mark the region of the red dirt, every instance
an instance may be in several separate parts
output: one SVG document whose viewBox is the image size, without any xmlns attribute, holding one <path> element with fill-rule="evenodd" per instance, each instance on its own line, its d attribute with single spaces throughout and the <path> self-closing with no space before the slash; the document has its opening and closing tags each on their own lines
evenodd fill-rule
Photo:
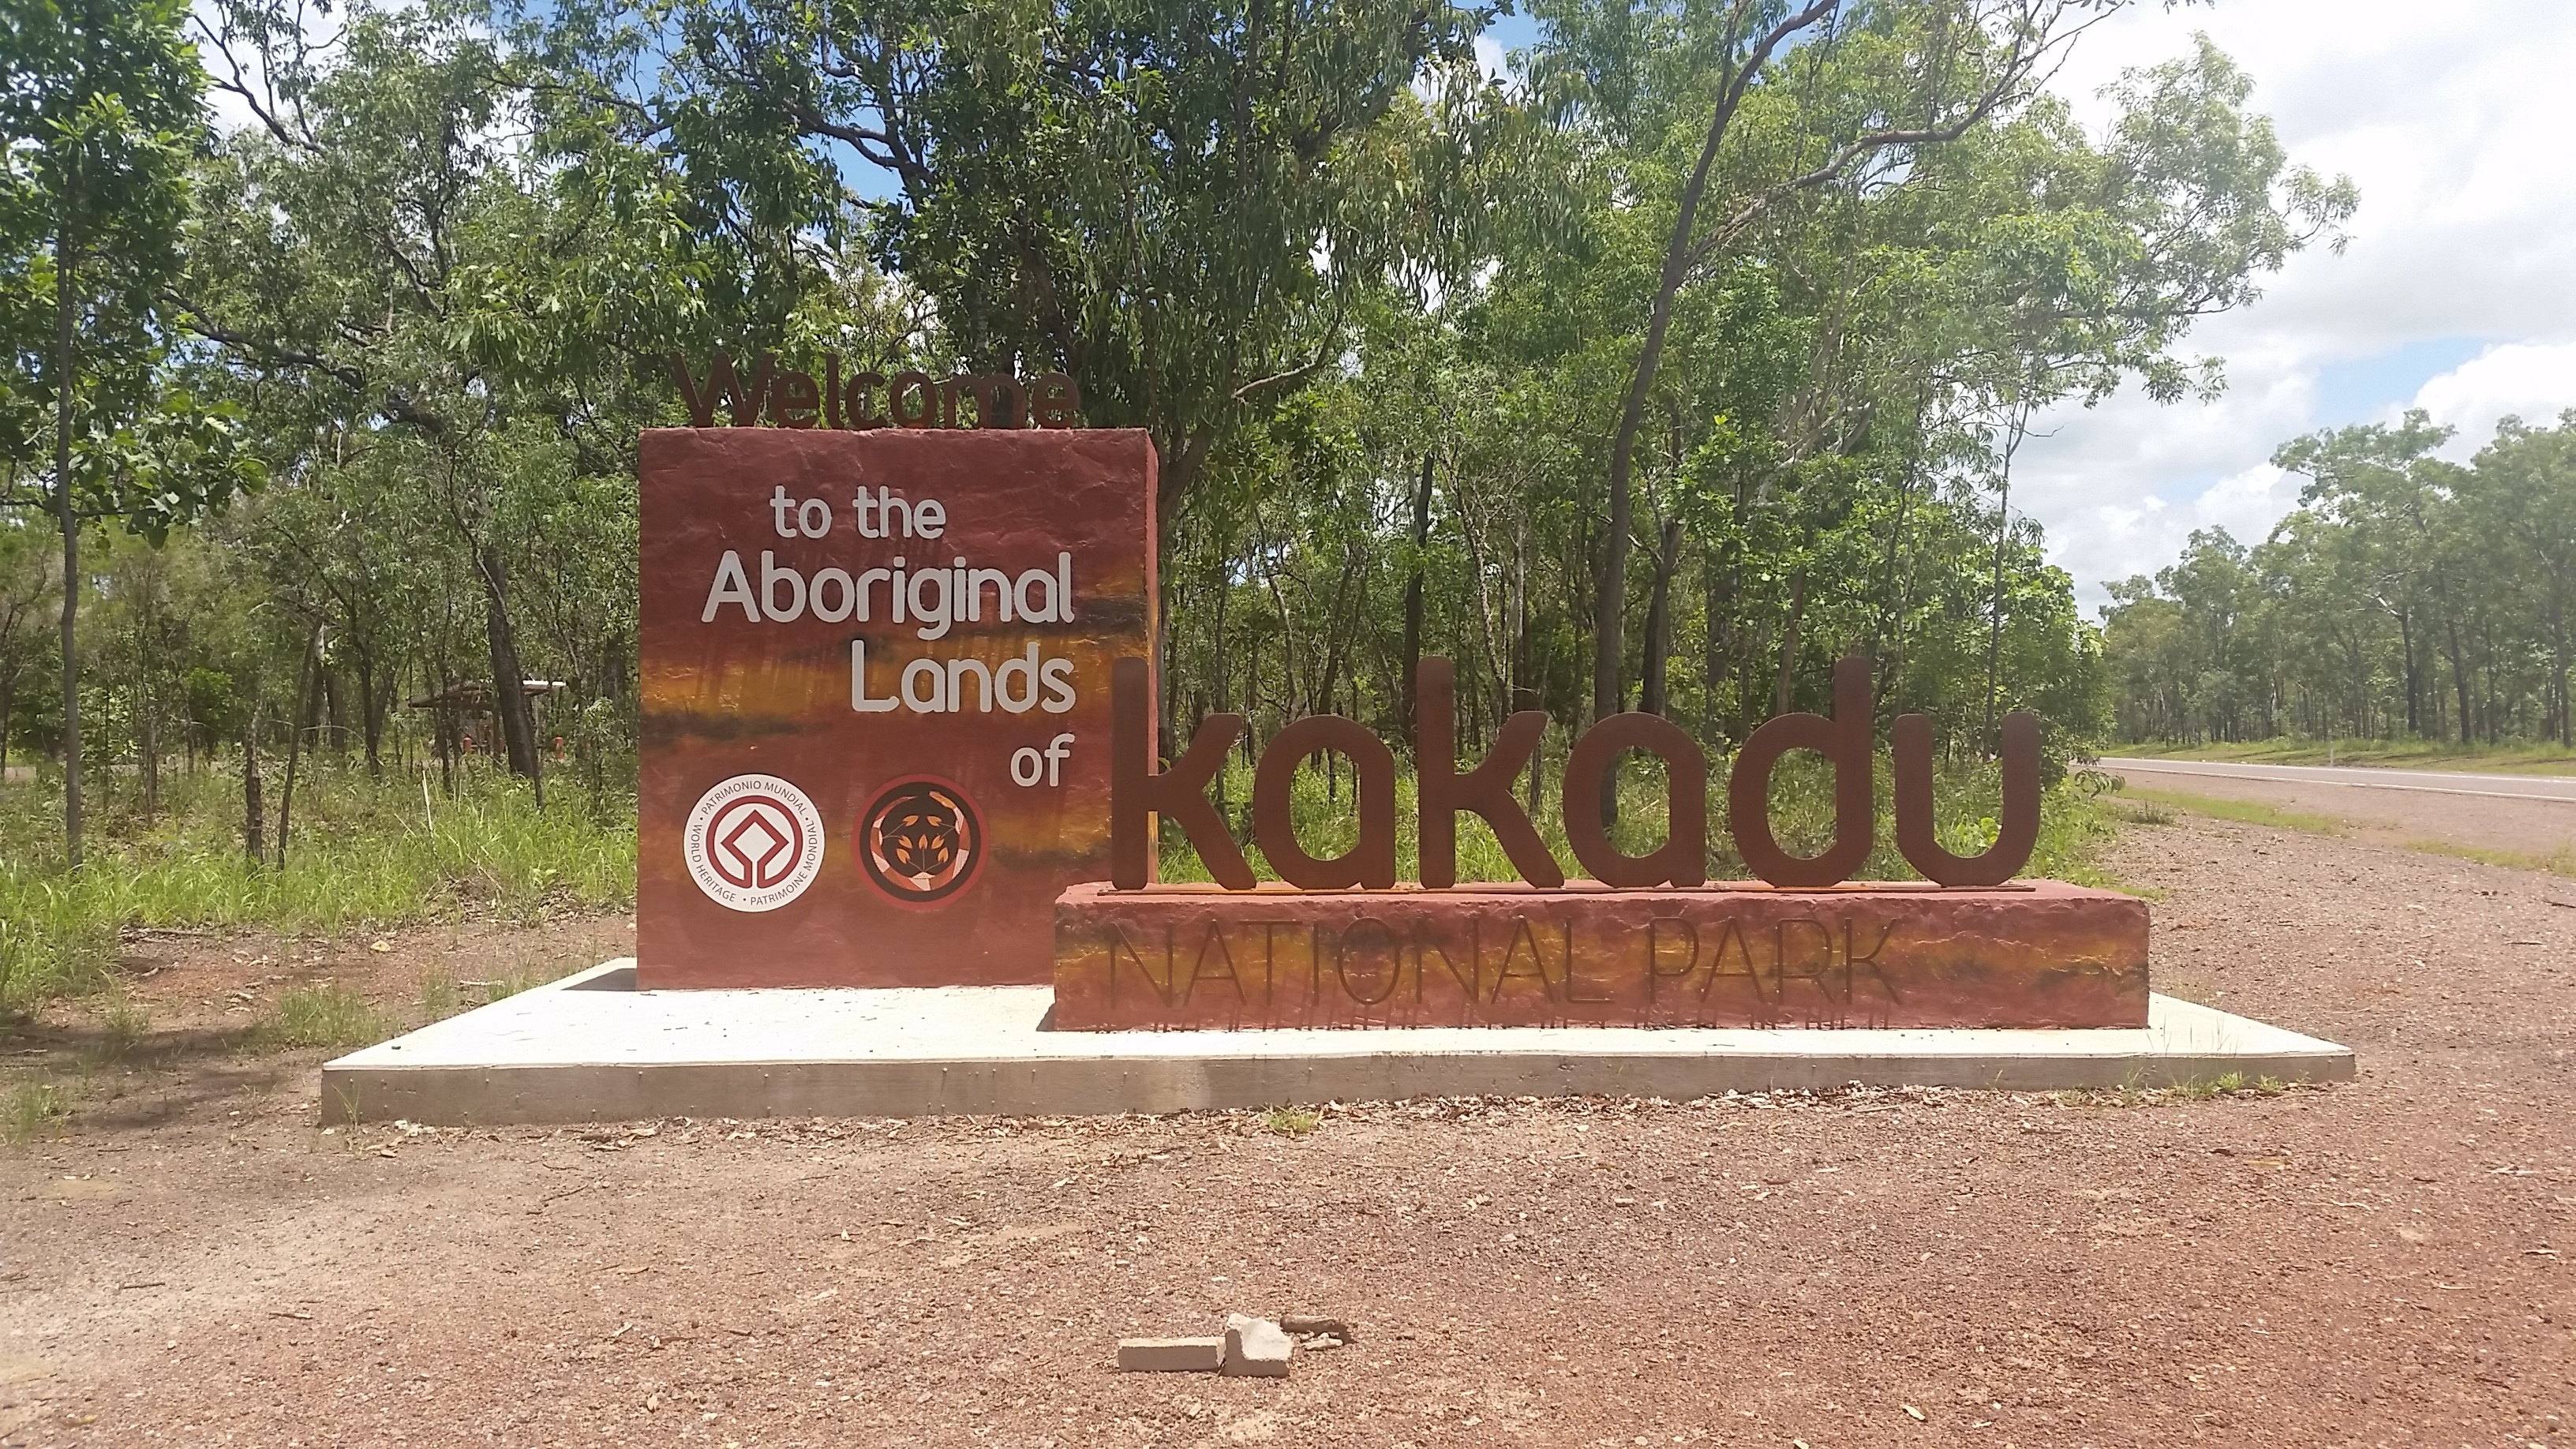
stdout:
<svg viewBox="0 0 2576 1449">
<path fill-rule="evenodd" d="M 2136 827 L 2112 863 L 2156 904 L 2159 984 L 2356 1046 L 2362 1079 L 2346 1086 L 2145 1105 L 1952 1092 L 1704 1102 L 1422 1103 L 1329 1111 L 1311 1135 L 1281 1135 L 1255 1114 L 1083 1120 L 658 1124 L 608 1131 L 317 1131 L 311 1054 L 287 1060 L 276 1092 L 211 1091 L 137 1126 L 83 1116 L 66 1135 L 0 1153 L 0 1442 L 19 1444 L 1412 1445 L 2567 1445 L 2576 1442 L 2576 1164 L 2567 1123 L 2576 1087 L 2576 907 L 2558 879 L 2248 826 Z M 1226 1309 L 1326 1312 L 1355 1322 L 1354 1346 L 1300 1356 L 1286 1382 L 1112 1373 L 1117 1336 L 1213 1332 Z M 167 1068 L 175 1101 L 203 1068 L 184 1057 Z"/>
</svg>

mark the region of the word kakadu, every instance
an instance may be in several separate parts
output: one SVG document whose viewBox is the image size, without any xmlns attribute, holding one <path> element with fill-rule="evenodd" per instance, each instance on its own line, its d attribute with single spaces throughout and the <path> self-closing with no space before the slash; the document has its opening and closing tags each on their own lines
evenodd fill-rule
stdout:
<svg viewBox="0 0 2576 1449">
<path fill-rule="evenodd" d="M 1777 887 L 1818 888 L 1840 884 L 1867 859 L 1875 841 L 1873 689 L 1868 661 L 1852 655 L 1835 668 L 1833 717 L 1801 712 L 1778 716 L 1757 727 L 1736 755 L 1728 781 L 1728 819 L 1738 852 L 1756 876 Z M 1566 835 L 1579 862 L 1600 883 L 1621 889 L 1706 885 L 1707 758 L 1689 734 L 1660 716 L 1631 712 L 1600 719 L 1579 738 L 1565 762 L 1561 795 Z M 1395 886 L 1396 766 L 1389 745 L 1353 719 L 1319 714 L 1294 721 L 1269 740 L 1256 765 L 1253 804 L 1255 839 L 1282 880 L 1304 891 Z M 1179 825 L 1214 879 L 1229 890 L 1252 890 L 1256 880 L 1205 790 L 1246 725 L 1240 714 L 1208 715 L 1179 759 L 1156 774 L 1149 674 L 1144 660 L 1125 657 L 1113 667 L 1112 886 L 1140 890 L 1151 880 L 1150 814 Z M 1512 791 L 1547 727 L 1544 711 L 1519 711 L 1505 722 L 1487 759 L 1461 774 L 1455 764 L 1452 664 L 1427 657 L 1418 674 L 1416 716 L 1420 884 L 1438 889 L 1455 886 L 1455 816 L 1465 810 L 1484 818 L 1524 881 L 1542 888 L 1562 888 L 1566 877 Z M 1965 858 L 1942 848 L 1935 836 L 1931 721 L 1920 713 L 1898 716 L 1892 727 L 1896 841 L 1909 864 L 1942 887 L 1993 886 L 2009 880 L 2026 864 L 2037 839 L 2040 805 L 2038 720 L 2018 710 L 2005 718 L 2001 736 L 2002 798 L 1997 839 L 1981 854 Z M 1832 845 L 1813 857 L 1792 856 L 1779 846 L 1769 820 L 1769 784 L 1778 761 L 1794 748 L 1812 750 L 1826 758 L 1834 771 L 1835 830 Z M 1359 829 L 1357 844 L 1340 856 L 1320 860 L 1304 850 L 1291 823 L 1291 784 L 1300 761 L 1322 750 L 1338 753 L 1352 764 Z M 1602 776 L 1630 749 L 1658 756 L 1666 764 L 1668 832 L 1664 844 L 1646 856 L 1625 856 L 1610 841 L 1600 809 Z"/>
</svg>

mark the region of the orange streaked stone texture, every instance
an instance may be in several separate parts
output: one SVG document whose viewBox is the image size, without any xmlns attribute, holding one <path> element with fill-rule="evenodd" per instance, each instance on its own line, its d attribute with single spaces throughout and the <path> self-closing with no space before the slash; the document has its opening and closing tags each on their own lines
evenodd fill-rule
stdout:
<svg viewBox="0 0 2576 1449">
<path fill-rule="evenodd" d="M 1066 885 L 1108 875 L 1109 666 L 1116 657 L 1153 655 L 1155 454 L 1144 432 L 1119 430 L 831 430 L 746 427 L 647 431 L 640 447 L 641 688 L 638 980 L 640 987 L 866 986 L 1045 983 L 1052 965 L 1053 901 Z M 761 552 L 808 576 L 835 566 L 854 576 L 904 555 L 914 572 L 958 558 L 1016 575 L 1073 555 L 1071 622 L 959 621 L 935 641 L 890 618 L 882 585 L 871 621 L 753 621 L 736 605 L 703 619 L 720 558 L 729 548 L 741 555 L 753 590 L 761 589 Z M 683 856 L 690 811 L 713 784 L 748 772 L 793 782 L 820 810 L 825 853 L 819 876 L 790 904 L 762 912 L 730 910 L 697 886 Z M 956 893 L 929 904 L 895 899 L 861 868 L 858 818 L 888 785 L 920 775 L 948 782 L 973 805 L 983 854 Z M 908 661 L 978 659 L 991 669 L 1037 645 L 1042 657 L 1069 660 L 1074 703 L 1066 712 L 983 710 L 975 678 L 966 677 L 958 713 L 858 712 L 851 702 L 851 641 L 865 639 L 869 696 L 898 696 Z M 947 517 L 940 538 L 861 538 L 851 500 L 861 488 L 941 501 Z M 791 498 L 823 498 L 833 514 L 825 537 L 779 536 L 770 500 L 782 485 Z M 1010 757 L 1072 734 L 1057 784 L 1015 785 Z"/>
<path fill-rule="evenodd" d="M 1906 1027 L 2032 1028 L 2145 1026 L 2149 1006 L 2147 903 L 2115 893 L 2044 881 L 1953 891 L 1901 883 L 1790 891 L 1755 885 L 1617 892 L 1582 881 L 1556 892 L 1515 885 L 1306 893 L 1273 886 L 1238 894 L 1211 887 L 1161 886 L 1123 893 L 1094 882 L 1066 889 L 1056 905 L 1054 1025 L 1067 1030 L 1515 1026 Z"/>
</svg>

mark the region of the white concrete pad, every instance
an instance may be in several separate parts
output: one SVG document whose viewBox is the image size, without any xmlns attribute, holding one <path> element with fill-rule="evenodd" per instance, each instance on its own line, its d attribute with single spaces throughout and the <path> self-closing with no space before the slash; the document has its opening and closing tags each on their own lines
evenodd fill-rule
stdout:
<svg viewBox="0 0 2576 1449">
<path fill-rule="evenodd" d="M 323 1069 L 323 1115 L 330 1120 L 405 1120 L 438 1125 L 580 1122 L 699 1117 L 1107 1114 L 1466 1095 L 1635 1095 L 1685 1099 L 1732 1090 L 1830 1089 L 1852 1083 L 2013 1090 L 2151 1086 L 2237 1074 L 2290 1081 L 2349 1080 L 2355 1067 L 2349 1048 L 2158 994 L 2145 1030 L 1481 1028 L 1078 1033 L 1046 1029 L 1047 986 L 824 990 L 634 991 L 632 960 L 618 960 L 334 1060 Z"/>
</svg>

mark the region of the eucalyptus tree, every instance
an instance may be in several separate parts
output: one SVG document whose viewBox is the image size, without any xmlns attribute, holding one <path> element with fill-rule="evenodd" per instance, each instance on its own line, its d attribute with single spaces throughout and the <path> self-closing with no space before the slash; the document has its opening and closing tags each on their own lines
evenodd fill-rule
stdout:
<svg viewBox="0 0 2576 1449">
<path fill-rule="evenodd" d="M 2244 113 L 2247 81 L 2214 49 L 2128 78 L 2119 89 L 2120 120 L 2096 147 L 2043 88 L 2068 45 L 2122 0 L 1939 0 L 1648 6 L 1587 0 L 1539 7 L 1543 36 L 1529 69 L 1541 105 L 1569 139 L 1572 161 L 1558 170 L 1612 200 L 1631 304 L 1619 407 L 1607 439 L 1593 639 L 1593 710 L 1625 707 L 1627 559 L 1636 542 L 1634 485 L 1669 355 L 1689 353 L 1694 292 L 1735 288 L 1748 273 L 1789 292 L 1780 316 L 1808 366 L 1749 436 L 1787 476 L 1805 461 L 1904 444 L 1911 478 L 1959 445 L 1939 434 L 2071 395 L 2094 399 L 2135 374 L 2160 398 L 2181 393 L 2191 369 L 2167 353 L 2194 318 L 2250 299 L 2252 279 L 2350 211 L 2351 190 L 2288 167 L 2266 121 Z M 1778 582 L 1800 598 L 1795 565 Z"/>
<path fill-rule="evenodd" d="M 1090 425 L 1146 427 L 1159 445 L 1158 512 L 1168 536 L 1221 447 L 1343 358 L 1360 295 L 1394 275 L 1462 268 L 1469 256 L 1458 184 L 1477 164 L 1461 142 L 1482 117 L 1471 43 L 1490 10 L 1335 0 L 1240 5 L 1216 0 L 1146 0 L 1125 4 L 896 0 L 689 0 L 671 12 L 604 3 L 545 10 L 549 40 L 601 80 L 599 105 L 626 115 L 628 136 L 665 138 L 712 222 L 727 227 L 805 227 L 820 241 L 862 230 L 878 261 L 933 299 L 946 346 L 978 368 L 1067 369 L 1080 383 Z"/>
<path fill-rule="evenodd" d="M 2445 565 L 2456 531 L 2449 516 L 2461 469 L 2435 455 L 2453 432 L 2413 409 L 2396 425 L 2356 425 L 2299 438 L 2275 450 L 2273 465 L 2308 478 L 2300 503 L 2350 532 L 2369 558 L 2367 568 L 2380 582 L 2375 594 L 2400 627 L 2406 683 L 2408 730 L 2419 733 L 2430 723 L 2418 659 L 2429 648 L 2448 661 L 2458 707 L 2458 735 L 2465 744 L 2473 727 L 2467 661 L 2461 631 L 2464 580 Z"/>
<path fill-rule="evenodd" d="M 2576 408 L 2561 414 L 2557 428 L 2536 428 L 2515 417 L 2503 420 L 2493 441 L 2477 454 L 2465 483 L 2474 534 L 2507 549 L 2507 571 L 2526 579 L 2545 638 L 2549 698 L 2559 744 L 2576 746 L 2576 721 L 2570 721 L 2571 615 L 2576 615 Z"/>
<path fill-rule="evenodd" d="M 12 465 L 0 501 L 52 513 L 64 556 L 60 591 L 66 858 L 75 865 L 82 857 L 83 803 L 78 624 L 83 577 L 78 548 L 84 524 L 113 517 L 153 539 L 257 481 L 256 469 L 233 448 L 231 420 L 174 385 L 165 370 L 169 329 L 163 289 L 178 269 L 189 204 L 188 170 L 204 139 L 203 73 L 182 31 L 186 7 L 174 0 L 12 0 L 0 9 L 0 142 L 8 158 L 0 182 L 0 302 L 9 336 L 7 376 L 0 380 L 0 430 Z M 30 469 L 25 461 L 50 451 L 50 469 Z"/>
</svg>

